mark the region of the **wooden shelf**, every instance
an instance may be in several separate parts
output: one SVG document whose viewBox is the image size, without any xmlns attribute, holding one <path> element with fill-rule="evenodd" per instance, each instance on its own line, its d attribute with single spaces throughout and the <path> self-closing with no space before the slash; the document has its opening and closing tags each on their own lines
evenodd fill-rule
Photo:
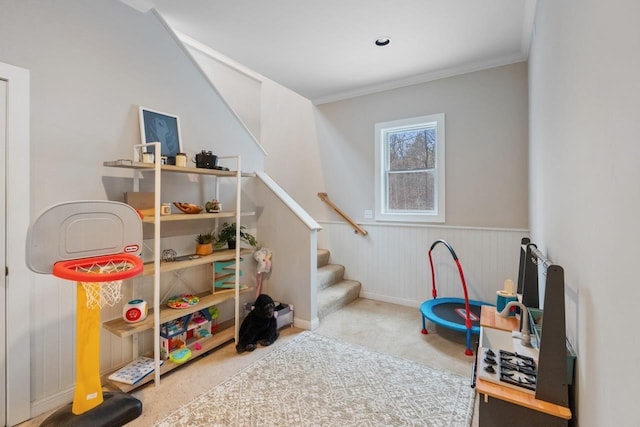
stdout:
<svg viewBox="0 0 640 427">
<path fill-rule="evenodd" d="M 536 399 L 534 395 L 521 391 L 510 388 L 477 378 L 476 381 L 476 389 L 478 393 L 484 395 L 485 400 L 492 397 L 550 415 L 567 420 L 572 418 L 571 410 L 567 407 Z"/>
<path fill-rule="evenodd" d="M 235 218 L 236 214 L 234 211 L 224 211 L 226 212 L 211 213 L 187 214 L 178 213 L 169 215 L 162 215 L 159 217 L 161 222 L 184 221 L 220 219 L 223 218 Z M 145 215 L 142 219 L 142 223 L 155 224 L 155 216 L 151 215 Z M 254 216 L 256 212 L 241 212 L 240 216 Z"/>
<path fill-rule="evenodd" d="M 235 249 L 223 249 L 219 250 L 215 250 L 213 254 L 198 257 L 198 258 L 181 261 L 171 261 L 169 262 L 161 261 L 160 266 L 160 272 L 162 273 L 184 269 L 215 262 L 218 261 L 230 261 L 235 259 Z M 154 265 L 153 261 L 148 263 L 145 263 L 142 275 L 154 275 Z M 240 249 L 240 256 L 250 254 L 254 251 L 251 249 Z"/>
<path fill-rule="evenodd" d="M 184 173 L 215 176 L 224 177 L 236 177 L 236 171 L 224 171 L 213 169 L 189 167 L 183 167 L 172 165 L 161 165 L 161 172 L 167 172 Z M 107 161 L 103 162 L 103 166 L 108 167 L 131 169 L 141 171 L 154 171 L 155 165 L 151 163 L 133 162 L 127 160 L 121 161 Z M 254 177 L 255 173 L 240 172 L 242 177 Z M 118 163 L 120 162 L 129 162 L 127 163 Z"/>
<path fill-rule="evenodd" d="M 190 346 L 192 354 L 189 360 L 180 364 L 172 362 L 169 359 L 165 360 L 160 370 L 160 374 L 162 375 L 184 365 L 197 358 L 205 353 L 215 349 L 233 341 L 235 332 L 233 325 L 217 332 L 210 337 L 198 341 L 201 346 L 201 350 L 196 350 Z M 112 388 L 127 392 L 131 391 L 149 382 L 153 381 L 154 377 L 153 371 L 137 383 L 132 385 L 111 380 L 107 377 L 113 372 L 108 372 L 102 379 L 103 384 L 109 384 Z"/>
<path fill-rule="evenodd" d="M 212 306 L 220 304 L 235 297 L 235 289 L 218 290 L 213 293 L 206 293 L 198 295 L 200 299 L 198 303 L 193 306 L 182 309 L 174 309 L 167 307 L 160 309 L 160 324 L 162 324 Z M 150 329 L 154 329 L 153 316 L 154 310 L 150 309 L 147 316 L 143 321 L 135 323 L 128 323 L 122 318 L 117 318 L 103 323 L 103 327 L 113 334 L 122 338 Z M 240 288 L 240 293 L 248 292 L 249 288 L 245 286 Z"/>
</svg>

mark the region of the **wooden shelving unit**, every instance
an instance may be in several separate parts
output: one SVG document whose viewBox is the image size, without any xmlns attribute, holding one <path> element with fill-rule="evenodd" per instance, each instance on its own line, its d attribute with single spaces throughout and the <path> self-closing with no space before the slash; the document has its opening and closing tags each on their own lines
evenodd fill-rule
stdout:
<svg viewBox="0 0 640 427">
<path fill-rule="evenodd" d="M 154 207 L 152 215 L 145 215 L 142 219 L 143 223 L 153 225 L 153 261 L 145 264 L 142 276 L 153 276 L 154 298 L 146 319 L 137 323 L 127 323 L 121 318 L 116 318 L 103 323 L 103 328 L 121 338 L 131 337 L 136 342 L 136 334 L 150 330 L 154 331 L 154 353 L 147 356 L 155 359 L 155 371 L 133 385 L 110 381 L 105 374 L 105 382 L 124 391 L 129 391 L 153 380 L 158 386 L 161 375 L 185 364 L 179 364 L 166 360 L 160 361 L 160 327 L 164 324 L 204 309 L 234 300 L 235 317 L 219 325 L 211 335 L 197 340 L 198 346 L 189 345 L 191 352 L 191 360 L 237 338 L 240 316 L 240 294 L 249 290 L 239 283 L 239 270 L 240 256 L 253 252 L 247 249 L 217 250 L 211 255 L 201 256 L 179 261 L 161 261 L 162 254 L 160 248 L 161 228 L 163 224 L 189 221 L 213 221 L 219 219 L 228 219 L 240 225 L 242 216 L 256 215 L 254 212 L 241 212 L 241 178 L 255 176 L 250 173 L 241 173 L 241 164 L 239 155 L 228 159 L 235 159 L 237 167 L 235 171 L 161 165 L 159 157 L 153 164 L 120 160 L 103 162 L 104 167 L 134 170 L 134 191 L 138 191 L 138 179 L 151 177 L 154 181 Z M 160 215 L 161 181 L 166 174 L 190 174 L 236 180 L 236 209 L 214 213 Z M 210 290 L 200 293 L 198 303 L 190 307 L 181 309 L 170 308 L 160 302 L 160 275 L 210 264 L 220 261 L 234 261 L 235 271 L 235 281 L 232 289 L 216 289 L 213 281 L 209 284 Z M 158 142 L 145 145 L 154 145 L 157 153 L 161 149 Z M 134 344 L 134 359 L 137 355 L 137 346 Z"/>
</svg>

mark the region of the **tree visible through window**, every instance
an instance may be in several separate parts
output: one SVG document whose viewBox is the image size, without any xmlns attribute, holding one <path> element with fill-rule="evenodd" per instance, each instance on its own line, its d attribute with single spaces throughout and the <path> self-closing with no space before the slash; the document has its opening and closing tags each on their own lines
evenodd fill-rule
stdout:
<svg viewBox="0 0 640 427">
<path fill-rule="evenodd" d="M 376 124 L 376 163 L 377 167 L 376 182 L 377 196 L 376 205 L 376 218 L 384 220 L 413 221 L 444 221 L 444 114 Z"/>
</svg>

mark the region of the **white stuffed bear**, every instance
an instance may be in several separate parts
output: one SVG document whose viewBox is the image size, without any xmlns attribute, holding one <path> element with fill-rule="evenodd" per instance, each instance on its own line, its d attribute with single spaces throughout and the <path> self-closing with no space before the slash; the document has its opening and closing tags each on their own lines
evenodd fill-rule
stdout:
<svg viewBox="0 0 640 427">
<path fill-rule="evenodd" d="M 271 267 L 271 263 L 272 251 L 267 248 L 262 248 L 254 252 L 254 259 L 258 262 L 257 273 L 260 274 L 269 272 Z"/>
</svg>

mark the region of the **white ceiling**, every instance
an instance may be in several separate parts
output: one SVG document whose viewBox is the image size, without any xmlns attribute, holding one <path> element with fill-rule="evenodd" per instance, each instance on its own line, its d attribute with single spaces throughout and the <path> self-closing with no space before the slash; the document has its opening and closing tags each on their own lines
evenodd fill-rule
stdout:
<svg viewBox="0 0 640 427">
<path fill-rule="evenodd" d="M 330 101 L 521 61 L 527 60 L 536 0 L 187 0 L 143 0 L 157 11 L 172 28 L 208 46 L 226 56 L 318 103 Z M 380 48 L 373 43 L 379 36 L 388 36 L 392 43 Z M 123 0 L 130 4 L 141 0 Z"/>
</svg>

